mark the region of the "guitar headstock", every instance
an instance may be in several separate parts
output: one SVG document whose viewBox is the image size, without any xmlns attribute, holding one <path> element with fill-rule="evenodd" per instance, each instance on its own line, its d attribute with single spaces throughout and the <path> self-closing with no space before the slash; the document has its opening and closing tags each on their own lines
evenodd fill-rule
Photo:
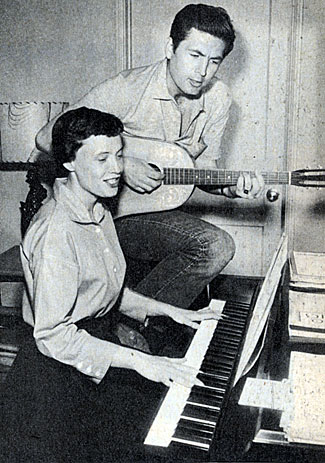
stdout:
<svg viewBox="0 0 325 463">
<path fill-rule="evenodd" d="M 325 169 L 302 169 L 291 172 L 291 184 L 296 186 L 309 187 L 325 187 Z"/>
</svg>

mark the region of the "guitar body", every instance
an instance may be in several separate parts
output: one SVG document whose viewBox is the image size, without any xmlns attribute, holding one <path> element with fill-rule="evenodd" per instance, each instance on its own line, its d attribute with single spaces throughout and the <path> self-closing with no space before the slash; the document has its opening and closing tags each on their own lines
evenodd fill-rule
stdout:
<svg viewBox="0 0 325 463">
<path fill-rule="evenodd" d="M 139 193 L 129 187 L 124 183 L 119 194 L 114 215 L 114 219 L 126 215 L 155 212 L 175 209 L 185 203 L 191 195 L 194 189 L 194 185 L 166 185 L 162 184 L 159 188 L 149 193 Z M 175 168 L 193 168 L 194 164 L 191 158 L 186 151 L 177 145 L 161 141 L 124 136 L 124 156 L 136 158 L 143 160 L 157 167 L 162 171 L 166 168 L 170 167 Z"/>
</svg>

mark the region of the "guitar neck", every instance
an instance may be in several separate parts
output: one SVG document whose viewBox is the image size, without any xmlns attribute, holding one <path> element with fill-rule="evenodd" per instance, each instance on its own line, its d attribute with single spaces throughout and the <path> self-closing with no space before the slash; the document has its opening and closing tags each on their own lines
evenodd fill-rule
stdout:
<svg viewBox="0 0 325 463">
<path fill-rule="evenodd" d="M 164 168 L 164 185 L 216 185 L 225 186 L 236 185 L 241 172 L 221 169 L 212 170 L 191 168 L 168 168 Z M 291 184 L 291 173 L 286 171 L 281 172 L 262 172 L 261 174 L 263 177 L 265 184 L 273 185 L 284 184 Z M 249 172 L 249 174 L 253 177 L 255 176 L 255 171 Z"/>
</svg>

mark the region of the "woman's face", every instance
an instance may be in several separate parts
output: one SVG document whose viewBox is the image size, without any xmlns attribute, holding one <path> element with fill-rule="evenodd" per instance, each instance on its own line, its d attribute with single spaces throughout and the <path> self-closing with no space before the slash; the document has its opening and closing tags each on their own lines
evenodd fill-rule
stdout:
<svg viewBox="0 0 325 463">
<path fill-rule="evenodd" d="M 112 197 L 116 195 L 118 191 L 119 180 L 123 171 L 122 144 L 122 140 L 120 136 L 110 137 L 103 135 L 95 136 L 93 135 L 82 142 L 82 145 L 76 153 L 75 159 L 69 163 L 70 167 L 69 170 L 74 172 L 80 186 L 84 190 L 96 197 Z"/>
</svg>

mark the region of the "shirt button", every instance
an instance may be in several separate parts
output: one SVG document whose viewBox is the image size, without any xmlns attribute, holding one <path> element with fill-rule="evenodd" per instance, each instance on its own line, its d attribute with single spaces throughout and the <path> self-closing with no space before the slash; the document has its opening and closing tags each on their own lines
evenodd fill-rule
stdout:
<svg viewBox="0 0 325 463">
<path fill-rule="evenodd" d="M 80 369 L 83 367 L 83 362 L 79 362 L 77 365 L 77 368 Z"/>
<path fill-rule="evenodd" d="M 91 367 L 92 366 L 88 366 L 86 370 L 86 373 L 90 374 L 92 370 Z"/>
<path fill-rule="evenodd" d="M 113 269 L 114 273 L 118 272 L 117 271 L 117 268 L 115 266 Z"/>
<path fill-rule="evenodd" d="M 100 231 L 100 228 L 96 228 L 95 232 L 96 230 L 96 233 L 100 233 L 101 229 Z"/>
<path fill-rule="evenodd" d="M 99 371 L 96 371 L 95 375 L 96 377 L 100 377 L 101 375 L 101 371 L 97 370 Z"/>
<path fill-rule="evenodd" d="M 104 253 L 109 253 L 109 248 L 105 248 L 104 251 Z"/>
</svg>

